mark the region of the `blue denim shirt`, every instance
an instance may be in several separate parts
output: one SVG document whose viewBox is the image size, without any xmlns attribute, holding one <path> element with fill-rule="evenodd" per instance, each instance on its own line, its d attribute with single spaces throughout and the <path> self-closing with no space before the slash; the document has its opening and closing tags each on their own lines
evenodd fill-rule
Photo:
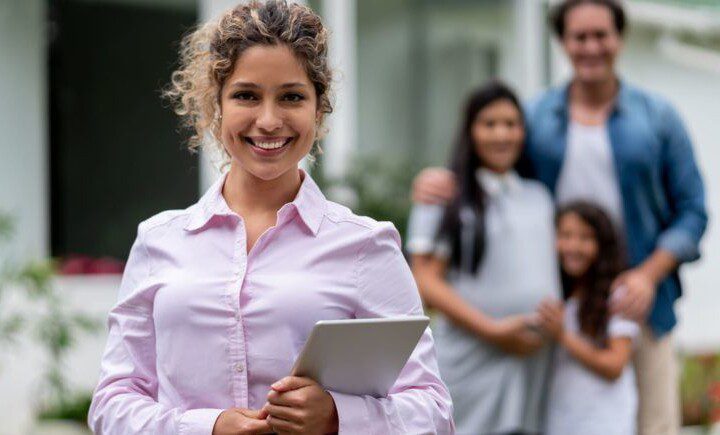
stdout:
<svg viewBox="0 0 720 435">
<path fill-rule="evenodd" d="M 629 261 L 631 266 L 639 265 L 658 248 L 670 251 L 680 263 L 694 261 L 700 257 L 699 243 L 707 224 L 703 182 L 693 154 L 691 141 L 678 114 L 668 101 L 622 82 L 615 106 L 608 121 L 608 129 L 621 191 Z M 568 93 L 569 85 L 547 91 L 527 106 L 527 143 L 525 156 L 529 162 L 533 174 L 554 193 L 565 153 L 569 113 Z M 660 284 L 648 321 L 655 334 L 659 336 L 669 332 L 677 322 L 673 307 L 674 302 L 682 293 L 679 277 L 675 271 Z"/>
</svg>

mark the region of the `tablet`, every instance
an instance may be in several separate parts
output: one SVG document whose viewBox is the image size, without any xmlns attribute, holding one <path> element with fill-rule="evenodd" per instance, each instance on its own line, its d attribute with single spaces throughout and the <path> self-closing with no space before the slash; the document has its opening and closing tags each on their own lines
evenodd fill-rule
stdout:
<svg viewBox="0 0 720 435">
<path fill-rule="evenodd" d="M 308 377 L 314 380 L 330 391 L 355 395 L 369 395 L 375 397 L 385 397 L 396 380 L 429 323 L 429 319 L 423 315 L 388 318 L 331 320 L 317 322 L 293 367 L 292 375 Z"/>
</svg>

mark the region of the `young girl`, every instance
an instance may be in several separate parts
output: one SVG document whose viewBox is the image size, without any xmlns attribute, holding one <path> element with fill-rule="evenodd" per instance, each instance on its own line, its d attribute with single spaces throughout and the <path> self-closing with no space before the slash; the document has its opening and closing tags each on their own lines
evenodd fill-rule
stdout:
<svg viewBox="0 0 720 435">
<path fill-rule="evenodd" d="M 348 209 L 326 200 L 309 175 L 298 169 L 298 163 L 310 152 L 325 114 L 330 112 L 330 72 L 327 59 L 327 33 L 318 16 L 305 6 L 272 0 L 239 5 L 184 39 L 180 69 L 175 72 L 169 94 L 177 104 L 176 109 L 195 130 L 194 145 L 209 137 L 225 154 L 229 169 L 197 203 L 184 210 L 166 211 L 140 224 L 124 273 L 117 303 L 109 315 L 109 336 L 88 421 L 97 434 L 220 435 L 283 433 L 451 434 L 453 430 L 450 395 L 439 377 L 432 337 L 427 330 L 387 397 L 355 396 L 327 390 L 309 378 L 287 376 L 315 323 L 319 320 L 412 315 L 422 314 L 421 302 L 412 277 L 400 249 L 398 232 L 389 224 L 354 215 Z"/>
<path fill-rule="evenodd" d="M 623 269 L 623 263 L 618 238 L 609 217 L 600 208 L 585 202 L 572 202 L 561 208 L 557 214 L 557 248 L 561 265 L 564 291 L 566 299 L 565 307 L 559 302 L 545 301 L 538 310 L 539 325 L 560 344 L 554 366 L 555 371 L 550 389 L 547 435 L 581 434 L 586 435 L 635 435 L 637 402 L 634 372 L 630 362 L 633 339 L 639 334 L 639 325 L 609 313 L 608 305 L 613 281 Z"/>
<path fill-rule="evenodd" d="M 546 296 L 560 297 L 560 285 L 554 248 L 553 205 L 549 192 L 539 183 L 520 178 L 515 170 L 524 142 L 523 114 L 517 99 L 511 90 L 499 82 L 492 82 L 473 93 L 466 104 L 451 166 L 459 185 L 459 193 L 449 206 L 417 205 L 412 211 L 407 247 L 412 255 L 413 270 L 425 302 L 443 314 L 434 326 L 441 372 L 453 399 L 458 434 L 467 435 L 525 433 L 540 433 L 543 428 L 544 403 L 551 353 L 540 335 L 529 326 L 530 315 Z"/>
</svg>

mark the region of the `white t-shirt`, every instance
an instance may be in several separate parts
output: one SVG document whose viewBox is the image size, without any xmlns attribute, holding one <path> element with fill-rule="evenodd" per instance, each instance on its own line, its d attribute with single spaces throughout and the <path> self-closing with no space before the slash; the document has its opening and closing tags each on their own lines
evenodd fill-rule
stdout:
<svg viewBox="0 0 720 435">
<path fill-rule="evenodd" d="M 548 401 L 548 414 L 546 435 L 632 435 L 636 433 L 637 395 L 634 371 L 631 361 L 626 365 L 620 377 L 613 381 L 608 381 L 586 368 L 563 348 L 559 347 L 556 352 L 554 366 Z M 635 339 L 640 332 L 639 324 L 613 315 L 608 322 L 608 336 L 613 337 L 626 337 Z M 577 300 L 572 298 L 567 301 L 565 312 L 565 327 L 568 332 L 580 333 L 578 314 L 579 305 Z"/>
<path fill-rule="evenodd" d="M 615 164 L 608 131 L 606 125 L 586 125 L 571 121 L 568 130 L 566 151 L 556 187 L 556 201 L 559 206 L 574 200 L 586 200 L 597 204 L 608 214 L 620 231 L 623 226 L 623 212 L 622 201 Z"/>
</svg>

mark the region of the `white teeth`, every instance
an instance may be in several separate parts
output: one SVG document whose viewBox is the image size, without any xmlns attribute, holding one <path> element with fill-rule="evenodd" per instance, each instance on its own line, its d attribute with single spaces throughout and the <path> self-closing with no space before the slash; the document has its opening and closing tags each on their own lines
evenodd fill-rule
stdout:
<svg viewBox="0 0 720 435">
<path fill-rule="evenodd" d="M 269 142 L 263 142 L 255 141 L 254 143 L 257 147 L 270 150 L 271 149 L 276 149 L 282 147 L 285 143 L 285 141 Z"/>
</svg>

